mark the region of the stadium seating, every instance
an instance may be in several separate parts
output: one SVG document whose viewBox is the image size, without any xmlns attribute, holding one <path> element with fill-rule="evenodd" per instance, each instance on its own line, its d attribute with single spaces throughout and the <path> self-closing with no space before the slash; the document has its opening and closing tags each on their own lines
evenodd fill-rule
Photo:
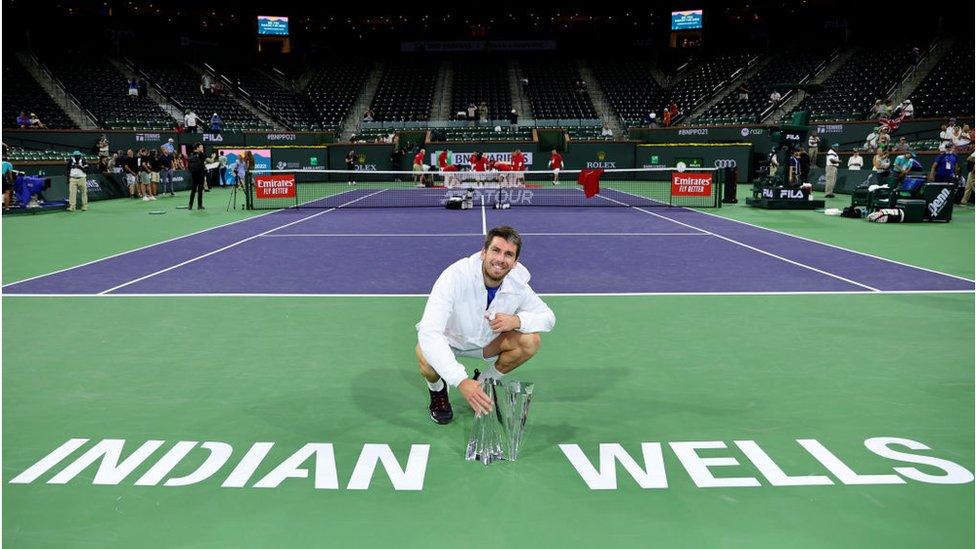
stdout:
<svg viewBox="0 0 976 549">
<path fill-rule="evenodd" d="M 35 113 L 46 127 L 52 129 L 71 129 L 77 127 L 68 116 L 41 87 L 34 78 L 14 57 L 6 61 L 3 68 L 2 90 L 3 94 L 3 128 L 17 128 L 16 120 L 22 110 L 25 114 Z"/>
<path fill-rule="evenodd" d="M 512 101 L 509 83 L 508 66 L 507 61 L 493 61 L 476 59 L 454 62 L 452 90 L 452 114 L 466 110 L 468 105 L 472 103 L 479 107 L 484 100 L 488 107 L 488 120 L 506 119 L 512 108 Z"/>
<path fill-rule="evenodd" d="M 100 126 L 107 129 L 155 129 L 160 130 L 173 128 L 176 121 L 148 97 L 128 97 L 127 79 L 107 59 L 82 55 L 57 55 L 44 62 L 52 72 L 64 85 L 98 121 Z"/>
<path fill-rule="evenodd" d="M 432 62 L 407 60 L 402 62 L 388 64 L 383 73 L 371 105 L 374 112 L 374 121 L 420 121 L 429 119 L 433 102 L 433 93 L 439 67 Z"/>
<path fill-rule="evenodd" d="M 347 115 L 361 117 L 363 113 L 349 113 L 350 109 L 364 86 L 369 72 L 369 65 L 361 63 L 352 64 L 329 63 L 322 65 L 318 65 L 311 69 L 311 77 L 303 94 L 312 110 L 311 118 L 313 122 L 309 129 L 338 129 Z"/>
<path fill-rule="evenodd" d="M 665 92 L 667 102 L 676 102 L 680 111 L 686 114 L 691 112 L 714 93 L 721 84 L 728 81 L 735 72 L 746 67 L 751 59 L 757 57 L 749 53 L 729 53 L 710 58 L 691 68 L 689 73 Z"/>
<path fill-rule="evenodd" d="M 193 110 L 201 119 L 205 128 L 212 114 L 216 112 L 222 118 L 224 130 L 234 131 L 243 130 L 269 130 L 273 128 L 259 119 L 229 95 L 203 95 L 200 89 L 200 75 L 186 64 L 163 61 L 142 62 L 142 68 L 157 85 L 185 108 Z"/>
<path fill-rule="evenodd" d="M 245 74 L 241 87 L 255 99 L 267 106 L 272 116 L 289 128 L 297 130 L 309 130 L 315 122 L 314 109 L 306 96 L 285 88 L 275 80 L 269 77 L 266 70 L 251 68 Z"/>
<path fill-rule="evenodd" d="M 521 76 L 529 80 L 527 90 L 533 114 L 536 119 L 594 119 L 599 118 L 588 94 L 577 90 L 576 83 L 580 78 L 573 61 L 565 59 L 545 58 L 520 60 Z"/>
<path fill-rule="evenodd" d="M 910 96 L 914 109 L 914 117 L 942 117 L 973 114 L 974 106 L 974 94 L 973 90 L 974 74 L 974 41 L 956 43 L 942 58 Z"/>
<path fill-rule="evenodd" d="M 873 102 L 877 99 L 883 99 L 901 79 L 905 71 L 913 63 L 909 55 L 894 55 L 889 49 L 879 48 L 874 50 L 866 50 L 855 54 L 823 83 L 823 88 L 815 94 L 804 99 L 794 111 L 805 110 L 809 111 L 811 121 L 828 121 L 832 120 L 849 121 L 866 119 Z M 902 49 L 911 47 L 902 45 Z"/>
<path fill-rule="evenodd" d="M 600 60 L 591 60 L 589 64 L 599 82 L 610 105 L 626 125 L 639 125 L 645 116 L 651 112 L 660 113 L 665 106 L 665 91 L 651 75 L 651 64 L 641 60 L 616 61 Z"/>
<path fill-rule="evenodd" d="M 805 52 L 801 53 L 789 53 L 776 57 L 745 81 L 744 86 L 749 91 L 748 99 L 739 99 L 738 87 L 698 118 L 697 122 L 704 124 L 726 124 L 759 123 L 761 114 L 770 107 L 769 97 L 773 90 L 771 85 L 785 83 L 797 83 L 812 73 L 824 60 L 826 55 Z"/>
</svg>

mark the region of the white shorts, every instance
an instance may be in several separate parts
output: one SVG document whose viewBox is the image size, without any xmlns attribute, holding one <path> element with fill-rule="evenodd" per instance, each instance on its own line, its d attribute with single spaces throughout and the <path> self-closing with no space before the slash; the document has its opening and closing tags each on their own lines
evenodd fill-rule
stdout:
<svg viewBox="0 0 976 549">
<path fill-rule="evenodd" d="M 468 350 L 460 350 L 452 347 L 451 349 L 456 357 L 464 357 L 478 359 L 482 360 L 489 364 L 493 365 L 497 362 L 498 356 L 489 357 L 489 358 L 484 357 L 484 352 L 483 348 L 479 348 Z"/>
</svg>

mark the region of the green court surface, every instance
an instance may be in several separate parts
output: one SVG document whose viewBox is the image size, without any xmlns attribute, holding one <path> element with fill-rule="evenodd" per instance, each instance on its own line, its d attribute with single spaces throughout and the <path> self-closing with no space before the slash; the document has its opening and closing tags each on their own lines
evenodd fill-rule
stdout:
<svg viewBox="0 0 976 549">
<path fill-rule="evenodd" d="M 438 545 L 478 547 L 973 547 L 974 483 L 939 484 L 897 475 L 893 468 L 914 467 L 933 478 L 947 475 L 941 468 L 891 459 L 870 451 L 864 442 L 877 436 L 910 439 L 930 449 L 890 448 L 974 468 L 974 294 L 938 294 L 547 297 L 559 321 L 538 355 L 513 375 L 537 384 L 521 459 L 484 466 L 463 459 L 472 414 L 454 391 L 455 422 L 439 427 L 427 418 L 427 393 L 412 355 L 424 298 L 172 297 L 3 297 L 3 544 L 12 547 L 278 547 L 286 546 L 411 547 Z M 90 212 L 3 219 L 3 281 L 10 282 L 242 218 L 240 213 L 225 213 L 226 195 L 217 190 L 207 211 L 150 216 L 134 201 L 95 202 Z M 962 209 L 948 225 L 875 226 L 811 212 L 769 212 L 740 206 L 710 212 L 968 278 L 973 276 L 973 213 Z M 616 489 L 591 489 L 559 445 L 577 445 L 593 468 L 600 470 L 600 445 L 617 443 L 643 468 L 642 443 L 660 443 L 668 487 L 642 488 L 623 465 L 616 465 Z M 135 485 L 178 441 L 219 442 L 233 446 L 231 457 L 212 476 L 190 486 Z M 94 463 L 63 484 L 48 483 L 97 441 L 123 439 L 122 460 L 148 441 L 165 441 L 144 461 L 108 484 L 92 484 L 100 465 Z M 420 489 L 396 489 L 384 466 L 377 463 L 367 490 L 348 489 L 364 445 L 388 445 L 400 467 L 407 467 L 412 445 L 430 445 Z M 727 447 L 697 450 L 703 458 L 734 458 L 739 465 L 710 467 L 715 478 L 755 477 L 755 487 L 699 487 L 671 443 L 717 441 Z M 337 489 L 314 487 L 331 469 L 327 460 L 306 459 L 307 478 L 289 478 L 270 489 L 253 485 L 308 443 L 333 444 Z M 787 475 L 825 475 L 829 486 L 775 486 L 735 442 L 754 441 Z M 896 475 L 897 484 L 848 484 L 797 442 L 813 438 L 858 475 Z M 221 487 L 252 444 L 275 443 L 243 488 Z M 79 437 L 89 442 L 29 483 L 10 482 L 61 445 Z M 165 478 L 188 476 L 209 456 L 198 444 Z"/>
</svg>

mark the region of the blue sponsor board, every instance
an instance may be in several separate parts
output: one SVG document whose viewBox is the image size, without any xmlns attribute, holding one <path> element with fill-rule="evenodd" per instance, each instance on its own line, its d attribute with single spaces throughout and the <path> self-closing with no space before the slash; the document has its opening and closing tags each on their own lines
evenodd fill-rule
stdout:
<svg viewBox="0 0 976 549">
<path fill-rule="evenodd" d="M 258 35 L 268 35 L 287 36 L 289 33 L 289 28 L 288 17 L 284 16 L 258 16 Z"/>
</svg>

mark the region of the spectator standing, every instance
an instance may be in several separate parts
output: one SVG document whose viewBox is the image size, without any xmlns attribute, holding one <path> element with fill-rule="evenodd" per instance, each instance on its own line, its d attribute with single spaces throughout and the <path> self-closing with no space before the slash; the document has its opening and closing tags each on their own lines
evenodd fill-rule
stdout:
<svg viewBox="0 0 976 549">
<path fill-rule="evenodd" d="M 513 107 L 509 113 L 510 131 L 514 132 L 518 132 L 518 122 L 519 116 L 517 110 Z"/>
<path fill-rule="evenodd" d="M 10 209 L 11 203 L 11 199 L 15 177 L 13 167 L 11 163 L 3 159 L 2 164 L 2 180 L 3 202 L 3 209 L 6 211 Z"/>
<path fill-rule="evenodd" d="M 806 151 L 801 148 L 799 157 L 800 163 L 800 176 L 801 184 L 809 184 L 809 175 L 810 169 L 813 164 L 810 156 L 807 151 Z"/>
<path fill-rule="evenodd" d="M 133 149 L 128 149 L 125 157 L 122 162 L 123 170 L 129 192 L 130 198 L 137 198 L 138 195 L 136 191 L 138 178 L 138 162 L 134 155 Z"/>
<path fill-rule="evenodd" d="M 821 140 L 819 136 L 816 131 L 812 131 L 808 138 L 808 144 L 807 153 L 810 158 L 810 164 L 816 165 L 818 156 L 820 142 Z"/>
<path fill-rule="evenodd" d="M 133 78 L 128 81 L 128 97 L 133 98 L 138 97 L 139 93 L 138 83 L 136 79 Z"/>
<path fill-rule="evenodd" d="M 789 185 L 794 187 L 802 185 L 802 175 L 801 177 L 802 167 L 800 157 L 802 150 L 799 146 L 793 152 L 790 158 L 789 171 L 787 180 Z"/>
<path fill-rule="evenodd" d="M 203 205 L 203 200 L 206 156 L 204 152 L 204 147 L 202 143 L 195 143 L 188 158 L 188 166 L 191 176 L 191 191 L 189 199 L 188 210 L 193 210 L 194 197 L 196 196 L 199 211 L 205 209 Z"/>
<path fill-rule="evenodd" d="M 974 164 L 976 164 L 976 152 L 970 154 L 967 160 L 967 169 L 968 171 L 964 193 L 961 200 L 961 205 L 968 206 L 969 201 L 974 189 L 974 170 Z"/>
<path fill-rule="evenodd" d="M 87 177 L 87 171 L 89 167 L 87 162 L 80 151 L 75 150 L 66 162 L 66 175 L 69 182 L 68 186 L 69 194 L 67 211 L 75 211 L 77 194 L 80 190 L 81 196 L 82 210 L 87 212 L 88 208 Z"/>
<path fill-rule="evenodd" d="M 767 158 L 769 168 L 768 169 L 768 174 L 770 178 L 774 178 L 777 172 L 780 165 L 778 157 L 778 152 L 777 147 L 773 147 Z"/>
<path fill-rule="evenodd" d="M 143 201 L 157 200 L 151 193 L 151 165 L 148 152 L 145 148 L 141 148 L 137 157 L 138 167 L 139 190 Z"/>
<path fill-rule="evenodd" d="M 951 145 L 947 150 L 940 153 L 931 166 L 929 174 L 929 181 L 956 184 L 960 171 L 960 167 L 958 164 L 958 160 L 953 147 Z"/>
<path fill-rule="evenodd" d="M 825 170 L 826 179 L 825 188 L 825 198 L 834 198 L 833 191 L 835 187 L 837 179 L 838 169 L 840 165 L 840 159 L 837 150 L 839 147 L 839 143 L 833 143 L 827 152 Z"/>
<path fill-rule="evenodd" d="M 670 127 L 672 120 L 672 116 L 670 110 L 664 110 L 662 117 L 662 126 L 665 128 Z"/>
<path fill-rule="evenodd" d="M 488 121 L 488 115 L 489 115 L 487 103 L 483 99 L 478 108 L 479 120 L 481 124 L 486 124 Z"/>
<path fill-rule="evenodd" d="M 159 158 L 161 169 L 161 189 L 163 193 L 167 193 L 167 188 L 169 196 L 175 196 L 173 184 L 173 180 L 175 173 L 175 150 L 171 147 L 167 147 L 165 143 L 161 148 L 161 154 Z"/>
<path fill-rule="evenodd" d="M 748 101 L 750 92 L 744 83 L 737 88 L 738 100 L 741 101 Z"/>
<path fill-rule="evenodd" d="M 98 156 L 101 158 L 108 158 L 110 151 L 110 146 L 106 135 L 102 134 L 99 139 L 97 144 L 98 152 Z"/>
<path fill-rule="evenodd" d="M 228 159 L 225 153 L 221 149 L 218 156 L 218 166 L 219 184 L 223 186 L 226 182 L 226 174 Z"/>
<path fill-rule="evenodd" d="M 852 154 L 847 163 L 847 169 L 853 171 L 857 171 L 862 170 L 863 166 L 863 157 L 859 153 L 858 149 L 855 149 Z"/>
<path fill-rule="evenodd" d="M 190 109 L 186 109 L 184 119 L 184 123 L 185 129 L 187 133 L 197 133 L 197 128 L 198 118 L 196 114 Z"/>
<path fill-rule="evenodd" d="M 149 152 L 150 182 L 150 195 L 154 201 L 156 199 L 161 176 L 162 165 L 161 158 L 158 151 L 152 148 Z"/>
<path fill-rule="evenodd" d="M 211 132 L 218 134 L 222 133 L 222 129 L 223 123 L 221 117 L 215 112 L 214 112 L 211 118 L 210 122 Z"/>
</svg>

